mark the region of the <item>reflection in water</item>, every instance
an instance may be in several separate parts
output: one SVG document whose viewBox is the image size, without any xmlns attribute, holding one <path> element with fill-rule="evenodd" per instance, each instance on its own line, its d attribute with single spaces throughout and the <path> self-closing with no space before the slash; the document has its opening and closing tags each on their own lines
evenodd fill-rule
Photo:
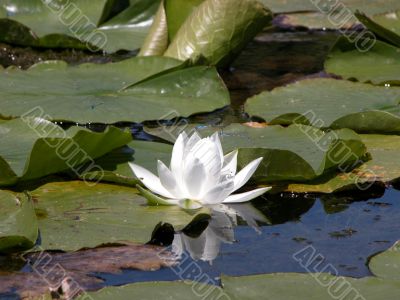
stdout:
<svg viewBox="0 0 400 300">
<path fill-rule="evenodd" d="M 189 232 L 182 231 L 175 234 L 174 240 L 172 246 L 173 252 L 179 257 L 181 257 L 186 250 L 194 260 L 203 260 L 211 263 L 218 255 L 220 249 L 221 243 L 232 243 L 235 241 L 234 234 L 234 227 L 238 225 L 238 217 L 241 217 L 250 226 L 259 232 L 258 228 L 257 221 L 266 223 L 268 220 L 262 213 L 250 204 L 246 203 L 245 204 L 225 205 L 217 205 L 210 207 L 211 211 L 211 217 L 208 221 L 208 225 L 200 235 L 194 238 Z"/>
</svg>

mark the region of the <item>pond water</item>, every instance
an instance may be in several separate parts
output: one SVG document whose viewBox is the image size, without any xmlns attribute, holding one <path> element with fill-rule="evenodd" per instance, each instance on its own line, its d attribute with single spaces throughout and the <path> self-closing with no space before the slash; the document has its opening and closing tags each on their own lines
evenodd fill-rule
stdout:
<svg viewBox="0 0 400 300">
<path fill-rule="evenodd" d="M 218 279 L 221 274 L 232 275 L 246 275 L 277 272 L 308 272 L 296 260 L 296 253 L 306 248 L 308 253 L 313 252 L 315 256 L 320 255 L 321 264 L 316 271 L 326 270 L 343 276 L 360 277 L 371 275 L 367 265 L 369 257 L 387 249 L 400 238 L 400 192 L 392 187 L 384 191 L 376 191 L 370 194 L 374 198 L 351 196 L 325 196 L 315 197 L 311 196 L 289 195 L 273 198 L 269 197 L 257 199 L 251 203 L 270 220 L 271 224 L 260 224 L 258 232 L 253 228 L 242 224 L 234 228 L 235 243 L 221 243 L 217 257 L 210 262 L 190 259 L 184 255 L 183 263 L 179 267 L 162 269 L 154 272 L 127 271 L 119 275 L 95 274 L 105 279 L 107 285 L 117 285 L 140 281 L 169 280 L 192 279 L 202 273 L 202 279 L 218 284 Z"/>
</svg>

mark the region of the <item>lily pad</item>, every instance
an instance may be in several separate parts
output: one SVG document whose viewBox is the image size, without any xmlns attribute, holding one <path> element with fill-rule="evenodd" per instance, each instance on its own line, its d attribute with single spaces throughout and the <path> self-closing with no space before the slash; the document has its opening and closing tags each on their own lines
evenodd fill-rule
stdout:
<svg viewBox="0 0 400 300">
<path fill-rule="evenodd" d="M 400 113 L 399 109 L 400 93 L 400 88 L 394 87 L 380 87 L 342 80 L 328 79 L 307 79 L 282 87 L 277 88 L 269 92 L 264 92 L 248 100 L 244 108 L 249 114 L 264 118 L 269 124 L 290 124 L 294 122 L 299 123 L 310 124 L 319 128 L 349 128 L 358 132 L 375 133 L 387 133 L 400 132 Z M 354 68 L 355 61 L 352 61 L 350 68 Z"/>
<path fill-rule="evenodd" d="M 32 201 L 24 195 L 19 195 L 6 191 L 0 190 L 0 253 L 9 252 L 28 249 L 34 246 L 38 236 L 38 225 Z"/>
<path fill-rule="evenodd" d="M 368 277 L 360 279 L 356 279 L 347 277 L 336 277 L 332 275 L 324 273 L 298 274 L 300 273 L 279 273 L 277 274 L 270 274 L 240 277 L 234 277 L 222 276 L 222 282 L 225 292 L 229 295 L 232 300 L 262 299 L 285 300 L 309 300 L 332 299 L 338 298 L 345 299 L 358 299 L 379 300 L 383 298 L 388 299 L 395 299 L 398 295 L 400 288 L 400 281 L 386 280 L 380 278 Z M 322 266 L 329 268 L 328 263 Z"/>
<path fill-rule="evenodd" d="M 154 14 L 160 0 L 138 0 L 132 1 L 130 6 L 112 19 L 104 23 L 108 18 L 115 1 L 111 0 L 102 0 L 88 1 L 84 0 L 58 1 L 50 1 L 34 0 L 30 1 L 15 0 L 4 3 L 0 7 L 1 41 L 24 46 L 48 47 L 53 48 L 65 48 L 69 47 L 87 49 L 95 51 L 101 49 L 108 52 L 112 52 L 123 49 L 128 50 L 139 49 L 152 22 Z"/>
<path fill-rule="evenodd" d="M 224 84 L 214 68 L 204 67 L 195 67 L 184 69 L 179 69 L 181 62 L 173 59 L 161 57 L 138 57 L 114 63 L 100 65 L 90 64 L 69 67 L 63 62 L 49 62 L 38 64 L 25 71 L 14 69 L 3 70 L 0 74 L 0 113 L 4 116 L 21 116 L 39 106 L 46 113 L 39 116 L 52 120 L 71 121 L 81 123 L 95 122 L 100 123 L 112 123 L 120 121 L 139 122 L 177 116 L 188 116 L 195 113 L 213 110 L 229 104 L 229 94 Z M 31 115 L 36 116 L 35 111 L 31 111 Z"/>
<path fill-rule="evenodd" d="M 103 133 L 95 133 L 80 127 L 73 127 L 65 131 L 60 127 L 44 119 L 27 117 L 23 119 L 17 119 L 5 122 L 0 124 L 0 138 L 2 142 L 0 145 L 0 163 L 1 167 L 0 176 L 0 185 L 12 185 L 19 181 L 35 179 L 58 172 L 70 169 L 75 169 L 79 174 L 78 167 L 84 163 L 91 163 L 94 159 L 103 155 L 112 150 L 128 143 L 132 139 L 130 134 L 114 127 L 109 128 Z M 86 168 L 99 170 L 93 163 Z"/>
<path fill-rule="evenodd" d="M 325 68 L 327 72 L 338 75 L 346 79 L 355 79 L 361 82 L 370 82 L 377 85 L 382 85 L 386 84 L 393 85 L 400 85 L 400 49 L 396 47 L 380 41 L 376 41 L 374 45 L 367 51 L 360 52 L 355 46 L 356 45 L 349 43 L 346 39 L 341 38 L 332 50 L 325 63 Z"/>
<path fill-rule="evenodd" d="M 128 163 L 133 162 L 149 170 L 154 173 L 157 173 L 157 161 L 160 160 L 167 163 L 171 160 L 172 146 L 167 144 L 152 142 L 134 140 L 122 148 L 117 149 L 96 160 L 96 164 L 100 166 L 102 170 L 102 172 L 97 171 L 84 173 L 81 177 L 88 178 L 93 178 L 93 180 L 101 180 L 103 181 L 129 185 L 134 185 L 140 181 L 135 177 Z"/>
<path fill-rule="evenodd" d="M 129 7 L 124 10 L 119 14 L 97 28 L 97 32 L 103 33 L 108 40 L 102 49 L 108 53 L 115 52 L 119 50 L 133 50 L 141 48 L 142 45 L 148 33 L 160 2 L 160 0 L 132 0 Z"/>
<path fill-rule="evenodd" d="M 400 176 L 400 154 L 398 150 L 400 147 L 400 136 L 390 135 L 360 135 L 361 138 L 371 156 L 371 160 L 347 173 L 333 174 L 324 178 L 321 178 L 315 182 L 304 184 L 290 183 L 285 190 L 292 192 L 297 192 L 302 193 L 306 192 L 325 193 L 329 193 L 352 189 L 364 189 L 376 182 L 382 182 L 388 184 L 397 180 Z"/>
<path fill-rule="evenodd" d="M 372 31 L 384 40 L 400 48 L 400 10 L 396 12 L 392 12 L 385 14 L 377 15 L 371 19 L 364 14 L 356 11 L 356 16 L 368 29 Z"/>
<path fill-rule="evenodd" d="M 264 128 L 254 128 L 238 124 L 233 124 L 223 128 L 198 128 L 197 131 L 203 136 L 208 136 L 216 131 L 220 131 L 220 137 L 223 148 L 226 153 L 239 148 L 238 163 L 238 168 L 242 168 L 256 158 L 265 157 L 253 176 L 253 180 L 258 183 L 284 181 L 305 181 L 314 179 L 329 171 L 336 169 L 340 163 L 343 168 L 354 163 L 354 160 L 360 160 L 366 152 L 366 148 L 358 135 L 351 130 L 345 129 L 325 133 L 315 127 L 300 125 L 293 125 L 286 128 L 279 126 L 268 126 Z M 342 159 L 341 155 L 348 154 L 350 149 L 353 154 L 346 157 L 349 159 Z M 178 133 L 180 128 L 175 128 L 174 132 Z M 157 130 L 151 132 L 157 135 Z M 167 127 L 164 132 L 169 132 Z M 184 130 L 183 126 L 180 130 Z"/>
<path fill-rule="evenodd" d="M 137 190 L 133 188 L 99 183 L 95 186 L 88 186 L 85 182 L 79 181 L 49 183 L 32 192 L 32 196 L 36 200 L 35 208 L 40 211 L 42 216 L 39 220 L 39 227 L 41 234 L 41 247 L 46 250 L 62 250 L 67 251 L 76 250 L 86 247 L 94 247 L 106 243 L 111 243 L 121 241 L 127 241 L 145 243 L 150 239 L 154 227 L 161 221 L 170 223 L 175 227 L 183 226 L 190 222 L 191 216 L 178 207 L 151 207 L 146 205 L 146 200 L 137 194 Z"/>
<path fill-rule="evenodd" d="M 196 282 L 150 282 L 146 283 L 138 283 L 117 287 L 108 287 L 95 292 L 91 292 L 86 294 L 95 300 L 109 299 L 111 298 L 115 300 L 136 299 L 146 300 L 161 299 L 186 300 L 189 299 L 205 299 L 205 297 L 211 299 L 228 299 L 220 287 L 205 284 Z M 77 299 L 83 300 L 87 298 L 83 296 Z"/>
<path fill-rule="evenodd" d="M 391 279 L 400 280 L 400 241 L 397 241 L 392 247 L 385 251 L 379 254 L 372 257 L 369 263 L 369 267 L 372 273 L 376 276 L 387 279 Z"/>
<path fill-rule="evenodd" d="M 275 13 L 282 14 L 273 22 L 279 26 L 288 27 L 306 27 L 312 29 L 348 29 L 358 23 L 357 18 L 352 14 L 358 10 L 362 10 L 365 13 L 371 15 L 393 12 L 395 10 L 400 9 L 400 5 L 398 1 L 394 0 L 384 1 L 386 0 L 343 0 L 339 2 L 319 1 L 314 1 L 302 0 L 293 2 L 291 1 L 269 0 L 259 0 L 268 7 Z"/>
</svg>

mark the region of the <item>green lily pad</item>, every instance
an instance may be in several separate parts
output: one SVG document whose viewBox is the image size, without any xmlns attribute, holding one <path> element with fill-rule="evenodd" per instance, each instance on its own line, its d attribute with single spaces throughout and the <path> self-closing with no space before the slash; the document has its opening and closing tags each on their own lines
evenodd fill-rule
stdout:
<svg viewBox="0 0 400 300">
<path fill-rule="evenodd" d="M 24 195 L 17 195 L 7 191 L 0 190 L 0 253 L 16 251 L 17 250 L 25 250 L 34 246 L 38 236 L 38 225 L 32 201 Z"/>
<path fill-rule="evenodd" d="M 393 85 L 400 85 L 400 50 L 396 47 L 380 41 L 376 41 L 374 45 L 367 51 L 360 52 L 353 44 L 349 43 L 346 39 L 342 38 L 337 43 L 329 55 L 325 63 L 325 68 L 327 72 L 338 75 L 346 79 L 355 79 L 361 82 L 370 82 L 377 85 L 382 85 L 386 84 Z"/>
<path fill-rule="evenodd" d="M 39 227 L 41 234 L 41 247 L 46 249 L 70 251 L 86 247 L 94 247 L 106 243 L 125 241 L 145 243 L 149 241 L 154 227 L 161 221 L 171 223 L 174 227 L 183 226 L 190 222 L 191 216 L 178 207 L 161 207 L 147 206 L 144 198 L 138 195 L 135 188 L 99 183 L 95 186 L 88 186 L 85 182 L 79 181 L 67 182 L 49 183 L 32 192 L 32 196 L 36 200 L 35 208 L 40 211 L 42 216 L 39 220 Z"/>
<path fill-rule="evenodd" d="M 382 182 L 388 184 L 400 178 L 400 153 L 398 150 L 400 147 L 400 136 L 390 135 L 363 135 L 360 136 L 371 156 L 371 160 L 347 173 L 333 174 L 324 178 L 321 178 L 317 181 L 304 184 L 290 183 L 286 189 L 291 192 L 297 192 L 302 193 L 306 192 L 325 193 L 329 193 L 352 189 L 366 188 L 375 182 Z"/>
<path fill-rule="evenodd" d="M 396 12 L 392 12 L 375 16 L 371 19 L 364 14 L 356 11 L 356 17 L 370 30 L 386 41 L 400 48 L 400 10 Z"/>
<path fill-rule="evenodd" d="M 336 277 L 332 275 L 324 273 L 298 274 L 300 273 L 279 273 L 277 274 L 270 274 L 250 276 L 234 277 L 222 276 L 223 289 L 232 300 L 262 299 L 275 300 L 309 300 L 332 299 L 355 299 L 378 300 L 383 298 L 388 299 L 396 299 L 400 289 L 400 281 L 386 280 L 380 278 L 368 277 L 360 279 L 356 279 L 347 277 Z M 326 263 L 324 266 L 330 267 Z"/>
<path fill-rule="evenodd" d="M 379 254 L 372 257 L 369 263 L 369 267 L 372 273 L 376 276 L 387 279 L 391 279 L 400 280 L 400 241 L 397 241 L 392 247 L 385 251 Z"/>
<path fill-rule="evenodd" d="M 223 128 L 200 127 L 196 130 L 203 136 L 208 136 L 215 132 L 220 130 L 220 137 L 224 152 L 228 153 L 235 149 L 239 149 L 238 164 L 239 169 L 243 167 L 256 158 L 265 157 L 253 176 L 253 180 L 258 183 L 284 181 L 306 181 L 314 179 L 329 171 L 336 169 L 340 163 L 342 168 L 351 165 L 356 160 L 360 160 L 366 152 L 366 148 L 358 135 L 351 130 L 345 129 L 325 133 L 315 127 L 300 125 L 293 125 L 286 128 L 279 126 L 268 126 L 264 128 L 253 128 L 238 124 L 233 124 Z M 173 133 L 178 133 L 187 127 L 180 128 L 176 127 Z M 152 133 L 156 135 L 159 131 L 152 130 Z M 165 128 L 162 132 L 168 132 L 168 128 Z M 348 155 L 350 149 L 353 155 Z M 165 136 L 161 133 L 160 137 Z M 346 158 L 341 156 L 345 154 Z"/>
<path fill-rule="evenodd" d="M 108 128 L 104 133 L 95 133 L 80 127 L 72 127 L 65 131 L 60 127 L 48 121 L 38 118 L 33 118 L 27 117 L 23 119 L 17 119 L 5 122 L 0 124 L 0 138 L 2 142 L 0 145 L 0 185 L 12 185 L 19 181 L 36 179 L 51 174 L 65 170 L 74 169 L 79 173 L 80 167 L 83 163 L 91 163 L 86 169 L 99 169 L 93 162 L 93 159 L 97 158 L 114 149 L 126 144 L 131 140 L 131 136 L 129 132 L 125 132 L 113 127 Z"/>
<path fill-rule="evenodd" d="M 111 182 L 129 185 L 136 185 L 139 181 L 134 175 L 128 163 L 133 162 L 149 170 L 154 173 L 157 173 L 157 161 L 160 160 L 167 164 L 168 164 L 171 158 L 172 146 L 167 144 L 152 142 L 134 140 L 125 147 L 117 149 L 94 161 L 101 167 L 102 172 L 97 171 L 84 173 L 81 177 L 88 178 L 93 178 L 93 180 L 101 180 L 107 182 Z"/>
<path fill-rule="evenodd" d="M 160 0 L 130 0 L 130 6 L 119 14 L 97 28 L 97 31 L 105 35 L 108 40 L 102 49 L 109 53 L 115 52 L 119 50 L 132 50 L 139 49 L 142 45 L 148 33 L 160 2 Z"/>
<path fill-rule="evenodd" d="M 160 1 L 156 0 L 136 0 L 131 2 L 129 7 L 105 23 L 115 2 L 111 0 L 102 0 L 88 1 L 84 0 L 58 1 L 49 1 L 35 0 L 30 1 L 18 0 L 13 0 L 0 5 L 0 41 L 25 46 L 56 48 L 77 48 L 93 50 L 101 49 L 107 52 L 114 52 L 118 50 L 134 50 L 140 48 L 152 22 L 154 14 Z"/>
<path fill-rule="evenodd" d="M 154 120 L 172 118 L 179 116 L 188 116 L 195 113 L 213 110 L 229 104 L 229 94 L 224 84 L 214 68 L 202 67 L 195 67 L 184 69 L 180 69 L 181 62 L 173 59 L 161 57 L 137 57 L 120 62 L 100 65 L 96 64 L 86 64 L 70 67 L 61 62 L 49 62 L 38 64 L 26 71 L 15 69 L 5 69 L 0 74 L 0 111 L 2 116 L 20 116 L 37 107 L 46 112 L 40 116 L 50 120 L 71 121 L 81 123 L 95 122 L 100 123 L 112 123 L 120 121 L 141 122 L 145 120 Z M 30 113 L 35 116 L 35 112 Z"/>
<path fill-rule="evenodd" d="M 95 292 L 90 292 L 86 295 L 95 300 L 109 299 L 111 298 L 115 300 L 124 299 L 139 299 L 143 300 L 164 299 L 182 300 L 193 299 L 204 299 L 205 297 L 211 299 L 219 299 L 223 300 L 225 295 L 221 288 L 219 287 L 196 282 L 184 282 L 152 282 L 138 283 L 117 287 L 108 287 Z M 86 299 L 84 295 L 76 299 L 82 300 Z"/>
<path fill-rule="evenodd" d="M 270 124 L 290 124 L 294 122 L 299 123 L 310 124 L 319 128 L 349 128 L 358 132 L 377 133 L 387 133 L 400 132 L 400 113 L 399 109 L 400 93 L 400 88 L 394 87 L 380 87 L 342 80 L 328 79 L 311 79 L 300 81 L 286 86 L 277 88 L 269 92 L 264 92 L 249 99 L 244 108 L 249 114 L 263 118 Z M 354 60 L 350 66 L 354 68 Z"/>
<path fill-rule="evenodd" d="M 400 3 L 395 0 L 343 0 L 339 2 L 315 1 L 302 0 L 293 2 L 294 1 L 266 0 L 259 0 L 268 7 L 275 13 L 282 14 L 273 22 L 279 26 L 288 27 L 306 27 L 312 29 L 348 29 L 358 23 L 357 18 L 351 13 L 361 10 L 370 15 L 389 13 L 400 8 Z M 351 35 L 358 36 L 353 34 Z"/>
</svg>

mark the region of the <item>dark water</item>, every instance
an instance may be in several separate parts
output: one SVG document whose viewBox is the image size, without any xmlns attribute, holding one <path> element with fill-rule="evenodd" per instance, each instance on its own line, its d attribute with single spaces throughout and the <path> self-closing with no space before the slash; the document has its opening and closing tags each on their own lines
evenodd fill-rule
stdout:
<svg viewBox="0 0 400 300">
<path fill-rule="evenodd" d="M 334 267 L 328 270 L 344 276 L 361 277 L 372 275 L 367 266 L 369 257 L 387 249 L 396 241 L 400 239 L 400 192 L 392 188 L 388 188 L 380 198 L 365 199 L 365 195 L 361 199 L 356 196 L 324 196 L 315 198 L 296 195 L 272 199 L 257 199 L 252 203 L 272 221 L 271 225 L 260 225 L 258 234 L 252 227 L 241 225 L 234 229 L 236 242 L 231 244 L 222 243 L 217 258 L 210 263 L 198 260 L 186 259 L 179 268 L 165 269 L 153 272 L 127 271 L 120 275 L 114 275 L 96 274 L 107 280 L 106 285 L 117 285 L 141 281 L 195 279 L 198 274 L 203 274 L 202 279 L 212 279 L 212 283 L 218 284 L 219 276 L 223 274 L 236 276 L 280 272 L 307 272 L 293 257 L 297 252 L 307 247 L 308 251 L 315 251 L 315 255 L 319 254 L 323 257 L 320 272 L 324 266 L 330 265 Z M 373 193 L 374 197 L 380 196 Z M 186 268 L 186 271 L 178 271 Z"/>
</svg>

